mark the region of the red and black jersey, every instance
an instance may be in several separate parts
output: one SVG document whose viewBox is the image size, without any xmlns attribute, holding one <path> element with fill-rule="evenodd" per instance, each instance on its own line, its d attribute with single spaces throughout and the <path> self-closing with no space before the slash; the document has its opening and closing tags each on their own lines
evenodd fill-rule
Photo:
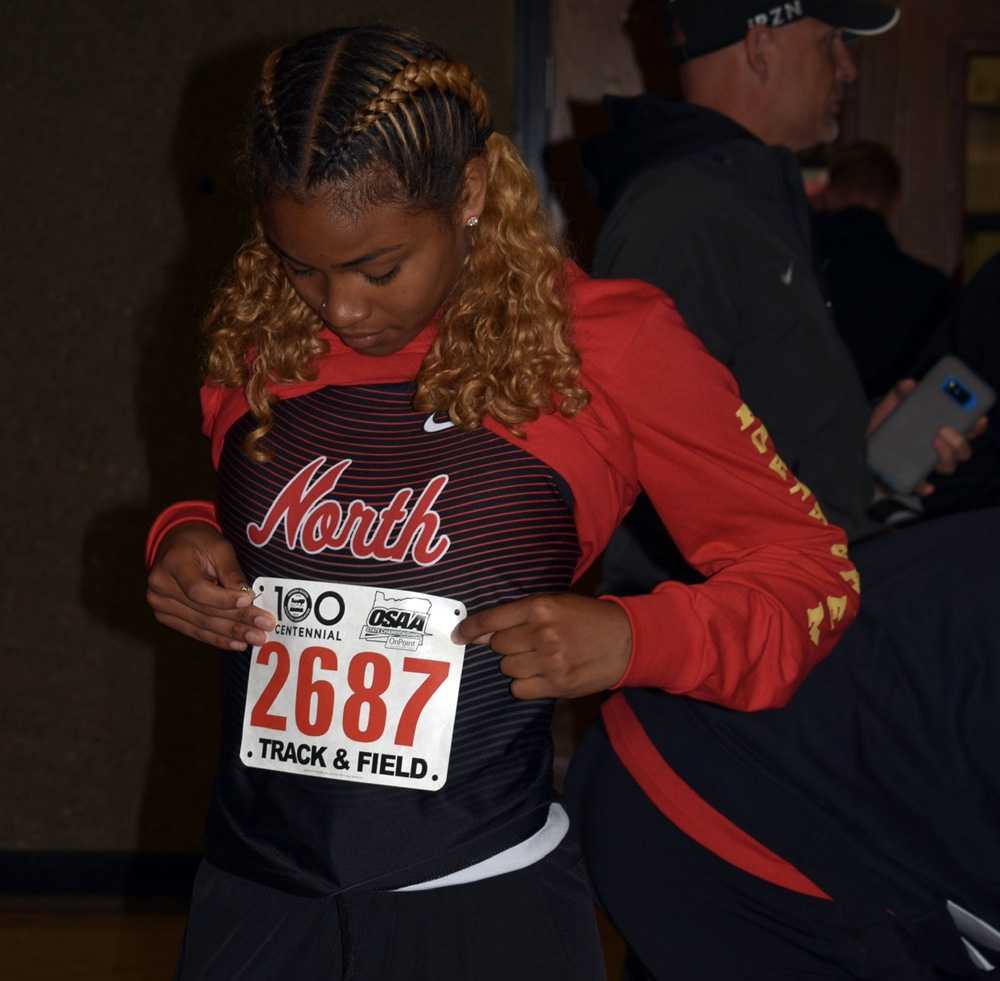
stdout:
<svg viewBox="0 0 1000 981">
<path fill-rule="evenodd" d="M 567 590 L 580 554 L 567 487 L 550 468 L 524 450 L 486 430 L 467 432 L 412 408 L 413 383 L 391 385 L 330 386 L 276 405 L 273 431 L 265 441 L 273 462 L 255 464 L 239 448 L 255 421 L 247 415 L 228 431 L 219 466 L 217 517 L 249 581 L 265 576 L 410 590 L 458 599 L 472 612 L 535 593 Z M 245 768 L 239 757 L 250 653 L 228 655 L 224 675 L 225 705 L 222 763 L 209 822 L 207 858 L 227 870 L 295 892 L 332 893 L 374 880 L 393 886 L 441 875 L 480 860 L 529 836 L 544 823 L 551 795 L 551 701 L 516 701 L 489 647 L 468 647 L 463 668 L 447 784 L 433 793 Z M 316 509 L 316 487 L 324 488 L 323 500 L 340 502 L 344 520 L 323 537 L 306 533 L 304 500 Z M 393 500 L 397 501 L 396 521 L 389 528 Z"/>
</svg>

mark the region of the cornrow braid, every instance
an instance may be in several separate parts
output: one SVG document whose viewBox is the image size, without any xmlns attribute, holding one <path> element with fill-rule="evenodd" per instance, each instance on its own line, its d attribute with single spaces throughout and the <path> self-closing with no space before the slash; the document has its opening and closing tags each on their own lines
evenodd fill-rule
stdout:
<svg viewBox="0 0 1000 981">
<path fill-rule="evenodd" d="M 481 129 L 491 129 L 488 98 L 469 67 L 463 64 L 437 60 L 420 59 L 407 65 L 392 78 L 387 86 L 360 111 L 351 128 L 351 132 L 359 133 L 378 122 L 380 117 L 395 110 L 400 104 L 410 101 L 415 93 L 431 89 L 453 95 L 467 104 L 471 109 Z"/>
<path fill-rule="evenodd" d="M 266 58 L 262 68 L 258 97 L 262 108 L 280 152 L 288 159 L 289 152 L 279 125 L 274 103 L 273 94 L 274 80 L 277 68 L 283 49 L 279 48 L 270 53 Z"/>
</svg>

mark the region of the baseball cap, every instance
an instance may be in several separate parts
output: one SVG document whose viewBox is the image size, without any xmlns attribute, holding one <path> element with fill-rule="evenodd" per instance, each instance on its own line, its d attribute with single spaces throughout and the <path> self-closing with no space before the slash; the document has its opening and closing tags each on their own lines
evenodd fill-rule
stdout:
<svg viewBox="0 0 1000 981">
<path fill-rule="evenodd" d="M 680 41 L 674 47 L 680 61 L 689 60 L 741 41 L 752 25 L 779 27 L 810 17 L 841 29 L 848 35 L 878 35 L 890 29 L 899 21 L 900 10 L 892 5 L 871 0 L 786 0 L 780 3 L 773 0 L 669 0 L 667 7 L 668 30 Z"/>
</svg>

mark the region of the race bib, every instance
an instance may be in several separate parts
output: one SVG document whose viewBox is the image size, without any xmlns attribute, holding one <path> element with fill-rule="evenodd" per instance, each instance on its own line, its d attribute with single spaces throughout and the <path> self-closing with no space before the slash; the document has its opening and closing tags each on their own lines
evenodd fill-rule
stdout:
<svg viewBox="0 0 1000 981">
<path fill-rule="evenodd" d="M 451 642 L 452 629 L 467 615 L 463 604 L 450 599 L 402 590 L 259 577 L 254 583 L 255 605 L 273 614 L 278 622 L 265 644 L 252 650 L 240 756 L 246 766 L 316 777 L 436 791 L 446 782 L 465 647 Z"/>
</svg>

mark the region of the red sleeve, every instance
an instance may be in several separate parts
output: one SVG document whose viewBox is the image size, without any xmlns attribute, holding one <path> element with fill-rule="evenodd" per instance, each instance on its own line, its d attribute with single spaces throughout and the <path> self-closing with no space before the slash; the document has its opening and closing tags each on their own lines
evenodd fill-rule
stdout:
<svg viewBox="0 0 1000 981">
<path fill-rule="evenodd" d="M 147 536 L 145 558 L 147 570 L 151 568 L 155 560 L 158 548 L 166 534 L 178 525 L 194 521 L 208 523 L 221 533 L 221 528 L 217 519 L 214 505 L 208 501 L 187 501 L 173 504 L 164 510 L 154 521 Z"/>
<path fill-rule="evenodd" d="M 828 653 L 859 608 L 860 577 L 848 557 L 845 533 L 828 523 L 814 495 L 790 473 L 769 438 L 766 427 L 741 400 L 733 375 L 706 352 L 667 298 L 659 298 L 623 352 L 609 388 L 632 433 L 640 482 L 687 561 L 709 578 L 703 585 L 663 582 L 650 595 L 612 599 L 625 609 L 632 625 L 633 647 L 630 664 L 619 686 L 661 688 L 746 711 L 784 705 L 812 667 Z"/>
</svg>

